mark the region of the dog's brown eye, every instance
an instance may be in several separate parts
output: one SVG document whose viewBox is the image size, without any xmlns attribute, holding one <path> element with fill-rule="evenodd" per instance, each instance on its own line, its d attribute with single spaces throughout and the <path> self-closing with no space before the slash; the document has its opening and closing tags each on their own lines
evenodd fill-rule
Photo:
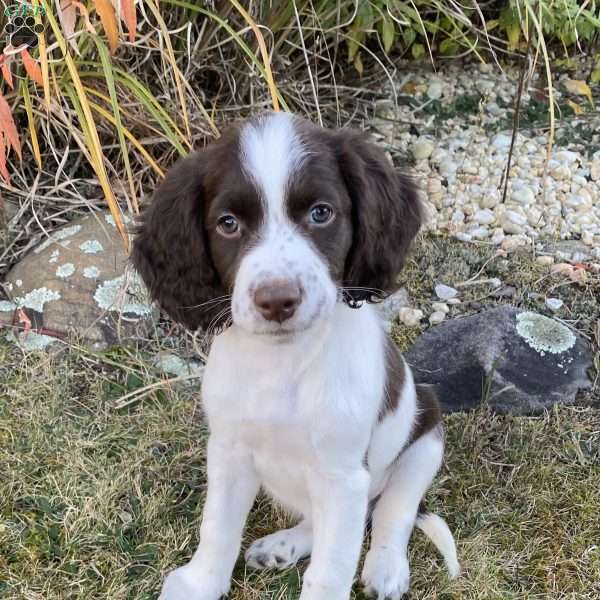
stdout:
<svg viewBox="0 0 600 600">
<path fill-rule="evenodd" d="M 217 225 L 217 229 L 220 233 L 226 237 L 237 237 L 240 232 L 240 226 L 236 218 L 231 215 L 223 215 L 218 221 Z"/>
<path fill-rule="evenodd" d="M 315 206 L 311 210 L 311 219 L 313 223 L 321 225 L 328 223 L 332 219 L 333 215 L 333 211 L 331 207 L 325 204 L 320 204 Z"/>
</svg>

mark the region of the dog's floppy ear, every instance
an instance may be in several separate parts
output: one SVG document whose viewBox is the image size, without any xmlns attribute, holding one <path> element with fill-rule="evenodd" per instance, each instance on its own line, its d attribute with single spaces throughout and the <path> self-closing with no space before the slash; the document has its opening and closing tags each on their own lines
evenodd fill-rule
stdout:
<svg viewBox="0 0 600 600">
<path fill-rule="evenodd" d="M 175 320 L 193 330 L 200 326 L 207 327 L 218 311 L 215 303 L 207 302 L 225 294 L 209 254 L 204 225 L 204 216 L 206 197 L 205 176 L 210 149 L 197 152 L 177 162 L 154 193 L 152 201 L 143 211 L 133 244 L 131 260 L 147 286 L 153 299 Z"/>
<path fill-rule="evenodd" d="M 404 264 L 410 245 L 420 228 L 423 218 L 423 211 L 416 182 L 409 176 L 396 171 L 381 149 L 366 140 L 362 134 L 342 130 L 333 134 L 336 154 L 342 177 L 352 201 L 353 243 L 345 266 L 344 285 L 346 299 L 351 301 L 372 300 L 382 293 L 389 294 L 398 288 L 396 280 Z M 362 290 L 352 288 L 367 288 Z"/>
</svg>

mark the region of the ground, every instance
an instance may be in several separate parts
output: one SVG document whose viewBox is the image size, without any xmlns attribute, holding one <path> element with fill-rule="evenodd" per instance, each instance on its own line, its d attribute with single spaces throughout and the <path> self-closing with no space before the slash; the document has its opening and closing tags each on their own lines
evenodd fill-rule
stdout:
<svg viewBox="0 0 600 600">
<path fill-rule="evenodd" d="M 55 347 L 44 353 L 23 353 L 0 334 L 0 597 L 10 600 L 122 599 L 141 600 L 155 598 L 164 572 L 186 561 L 195 546 L 205 487 L 205 432 L 196 403 L 196 388 L 166 383 L 151 366 L 152 343 L 95 354 L 76 345 Z M 411 541 L 412 599 L 594 599 L 600 597 L 600 417 L 597 372 L 591 372 L 597 387 L 580 398 L 580 407 L 562 407 L 539 417 L 494 416 L 484 407 L 473 413 L 447 416 L 447 459 L 427 498 L 428 507 L 446 518 L 455 534 L 465 574 L 453 582 L 448 581 L 441 558 L 420 532 Z M 496 277 L 514 289 L 511 298 L 493 296 L 487 283 L 460 288 L 464 303 L 450 314 L 455 317 L 503 302 L 544 311 L 542 298 L 552 292 L 566 302 L 559 316 L 580 331 L 598 352 L 598 275 L 591 273 L 582 284 L 554 277 L 525 250 L 506 259 L 488 245 L 468 245 L 439 238 L 421 240 L 403 276 L 414 304 L 429 314 L 434 283 L 454 284 L 472 278 L 483 280 Z M 246 571 L 242 559 L 235 568 L 232 600 L 296 599 L 304 564 L 281 573 Z M 290 522 L 263 497 L 252 510 L 243 545 Z M 396 326 L 392 333 L 400 348 L 407 348 L 420 330 Z M 353 600 L 363 600 L 357 586 Z"/>
</svg>

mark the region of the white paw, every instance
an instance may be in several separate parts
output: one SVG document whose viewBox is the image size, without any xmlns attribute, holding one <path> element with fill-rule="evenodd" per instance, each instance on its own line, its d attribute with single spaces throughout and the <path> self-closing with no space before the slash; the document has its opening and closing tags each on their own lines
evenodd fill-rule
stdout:
<svg viewBox="0 0 600 600">
<path fill-rule="evenodd" d="M 311 550 L 312 536 L 309 528 L 305 526 L 298 526 L 290 529 L 282 530 L 254 541 L 245 553 L 245 560 L 250 567 L 258 569 L 271 568 L 284 569 L 294 564 L 299 560 L 309 555 Z"/>
<path fill-rule="evenodd" d="M 190 565 L 186 565 L 169 573 L 164 582 L 159 600 L 220 600 L 228 591 L 228 584 L 225 584 L 205 578 L 194 568 Z"/>
<path fill-rule="evenodd" d="M 379 600 L 399 600 L 408 592 L 410 575 L 408 560 L 404 553 L 386 548 L 371 548 L 367 554 L 363 568 L 361 578 L 366 594 Z"/>
</svg>

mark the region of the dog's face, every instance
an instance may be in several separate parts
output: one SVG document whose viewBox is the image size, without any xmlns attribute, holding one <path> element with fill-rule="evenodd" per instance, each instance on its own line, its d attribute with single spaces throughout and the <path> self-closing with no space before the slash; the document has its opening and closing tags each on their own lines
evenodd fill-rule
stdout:
<svg viewBox="0 0 600 600">
<path fill-rule="evenodd" d="M 155 298 L 173 318 L 192 328 L 219 325 L 231 315 L 233 322 L 251 333 L 276 336 L 288 335 L 314 327 L 330 316 L 341 297 L 359 300 L 392 291 L 409 246 L 420 225 L 421 210 L 413 183 L 394 171 L 382 152 L 353 132 L 324 130 L 289 114 L 270 113 L 232 130 L 211 146 L 179 162 L 168 174 L 145 215 L 134 244 L 132 259 Z"/>
</svg>

